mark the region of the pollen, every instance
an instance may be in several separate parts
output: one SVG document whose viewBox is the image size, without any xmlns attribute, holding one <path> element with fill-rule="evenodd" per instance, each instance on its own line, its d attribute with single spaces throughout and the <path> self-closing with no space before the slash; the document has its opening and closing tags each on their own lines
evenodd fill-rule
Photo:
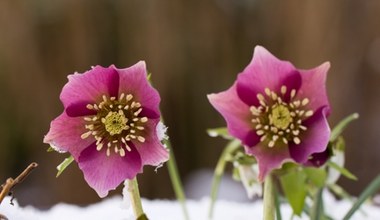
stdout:
<svg viewBox="0 0 380 220">
<path fill-rule="evenodd" d="M 311 101 L 307 97 L 300 99 L 296 96 L 297 92 L 295 89 L 289 89 L 286 85 L 282 85 L 277 93 L 266 87 L 263 92 L 256 95 L 259 105 L 257 106 L 250 106 L 249 110 L 250 110 L 252 116 L 251 121 L 253 125 L 252 127 L 260 138 L 260 142 L 265 146 L 270 147 L 268 148 L 278 147 L 292 143 L 299 145 L 302 141 L 303 133 L 307 130 L 307 126 L 304 123 L 305 120 L 313 115 L 313 111 L 309 109 L 308 105 Z"/>
<path fill-rule="evenodd" d="M 146 124 L 149 119 L 143 115 L 143 108 L 140 102 L 138 102 L 132 94 L 121 93 L 118 97 L 110 97 L 106 95 L 102 95 L 99 103 L 88 103 L 85 108 L 96 111 L 96 115 L 83 117 L 86 131 L 81 136 L 82 139 L 93 138 L 96 140 L 96 150 L 100 151 L 104 150 L 106 155 L 109 156 L 114 153 L 122 157 L 126 156 L 126 153 L 131 151 L 131 143 L 137 144 L 138 143 L 144 143 L 146 140 L 145 136 Z"/>
<path fill-rule="evenodd" d="M 119 134 L 123 132 L 123 130 L 127 130 L 129 126 L 127 124 L 128 118 L 126 118 L 123 111 L 119 112 L 109 112 L 109 114 L 104 118 L 102 118 L 102 122 L 104 125 L 107 132 L 112 136 L 116 134 Z"/>
</svg>

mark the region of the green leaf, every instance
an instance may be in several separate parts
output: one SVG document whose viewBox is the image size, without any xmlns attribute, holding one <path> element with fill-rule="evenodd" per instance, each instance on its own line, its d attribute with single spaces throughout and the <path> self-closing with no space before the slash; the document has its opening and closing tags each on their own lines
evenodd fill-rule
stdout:
<svg viewBox="0 0 380 220">
<path fill-rule="evenodd" d="M 67 157 L 69 158 L 64 159 L 64 161 L 60 164 L 57 166 L 57 168 L 58 171 L 56 177 L 59 177 L 62 173 L 74 160 L 75 159 L 71 156 Z"/>
<path fill-rule="evenodd" d="M 47 152 L 54 152 L 55 151 L 53 147 L 50 146 L 47 150 Z"/>
<path fill-rule="evenodd" d="M 366 188 L 360 195 L 356 202 L 353 205 L 346 215 L 344 216 L 343 220 L 349 220 L 355 212 L 359 209 L 363 202 L 365 202 L 368 198 L 376 193 L 380 188 L 380 175 L 378 175 Z"/>
<path fill-rule="evenodd" d="M 223 138 L 228 140 L 232 140 L 233 138 L 228 132 L 227 128 L 225 127 L 221 127 L 219 128 L 207 129 L 207 132 L 210 137 L 217 137 L 219 136 Z"/>
<path fill-rule="evenodd" d="M 330 140 L 331 142 L 335 141 L 337 137 L 341 134 L 348 124 L 354 120 L 359 118 L 359 114 L 358 113 L 354 113 L 345 118 L 341 121 L 335 126 L 331 133 Z"/>
<path fill-rule="evenodd" d="M 291 172 L 295 172 L 300 169 L 300 165 L 293 162 L 285 162 L 280 169 L 276 169 L 272 171 L 275 176 L 281 176 L 283 175 Z"/>
<path fill-rule="evenodd" d="M 357 180 L 357 177 L 348 170 L 331 161 L 328 161 L 327 163 L 330 167 L 335 169 L 341 173 L 343 175 L 349 179 L 353 180 Z"/>
<path fill-rule="evenodd" d="M 300 171 L 294 171 L 296 172 L 291 172 L 280 177 L 280 182 L 283 189 L 284 193 L 288 200 L 293 210 L 294 214 L 299 215 L 301 214 L 303 209 L 307 192 L 306 183 L 306 175 L 304 172 Z"/>
<path fill-rule="evenodd" d="M 325 169 L 310 167 L 306 167 L 308 168 L 304 168 L 304 172 L 306 173 L 308 179 L 311 183 L 317 187 L 323 187 L 325 183 L 327 176 L 326 170 Z"/>
</svg>

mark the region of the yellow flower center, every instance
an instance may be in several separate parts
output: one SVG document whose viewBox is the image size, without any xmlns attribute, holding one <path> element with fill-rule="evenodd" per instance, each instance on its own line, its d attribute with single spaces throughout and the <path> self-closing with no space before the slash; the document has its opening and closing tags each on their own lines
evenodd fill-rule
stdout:
<svg viewBox="0 0 380 220">
<path fill-rule="evenodd" d="M 250 109 L 253 117 L 252 122 L 257 134 L 260 138 L 260 142 L 270 147 L 286 145 L 290 142 L 297 144 L 297 145 L 301 143 L 300 134 L 308 129 L 303 123 L 303 121 L 313 115 L 313 111 L 306 109 L 310 99 L 306 98 L 300 100 L 296 99 L 296 90 L 294 89 L 287 93 L 287 87 L 283 85 L 281 89 L 280 95 L 266 87 L 264 91 L 265 94 L 258 93 L 257 98 L 260 104 L 259 106 L 251 106 Z M 286 95 L 290 96 L 290 100 L 286 102 L 284 100 Z"/>
<path fill-rule="evenodd" d="M 273 121 L 273 125 L 278 128 L 282 129 L 286 129 L 292 121 L 292 117 L 291 117 L 289 109 L 286 106 L 282 105 L 277 105 L 279 106 L 275 106 L 272 110 L 272 113 L 268 116 L 271 117 Z"/>
<path fill-rule="evenodd" d="M 116 134 L 121 134 L 123 130 L 126 130 L 130 127 L 126 124 L 128 120 L 125 116 L 123 111 L 121 110 L 117 111 L 119 112 L 109 112 L 107 116 L 104 118 L 102 118 L 102 122 L 105 126 L 106 131 L 108 131 L 111 136 L 115 135 Z"/>
<path fill-rule="evenodd" d="M 133 94 L 126 94 L 122 93 L 119 98 L 113 97 L 102 96 L 103 100 L 101 102 L 94 104 L 88 104 L 87 108 L 96 112 L 94 116 L 82 118 L 86 121 L 85 128 L 88 130 L 80 136 L 83 140 L 91 136 L 96 140 L 96 150 L 101 151 L 105 146 L 107 156 L 110 156 L 111 152 L 113 151 L 123 157 L 125 156 L 126 151 L 131 151 L 129 144 L 134 141 L 137 141 L 141 143 L 145 142 L 146 124 L 148 122 L 148 118 L 140 115 L 143 109 L 140 103 L 134 100 Z"/>
</svg>

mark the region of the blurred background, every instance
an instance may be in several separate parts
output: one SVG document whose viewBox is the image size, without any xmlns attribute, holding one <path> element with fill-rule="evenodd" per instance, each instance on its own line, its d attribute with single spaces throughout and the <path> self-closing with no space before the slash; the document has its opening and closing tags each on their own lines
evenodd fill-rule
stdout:
<svg viewBox="0 0 380 220">
<path fill-rule="evenodd" d="M 325 61 L 330 61 L 332 65 L 328 78 L 328 91 L 333 111 L 329 121 L 334 126 L 340 119 L 354 112 L 360 113 L 361 118 L 350 126 L 344 134 L 347 144 L 347 166 L 360 180 L 355 182 L 341 178 L 340 183 L 351 193 L 358 194 L 380 170 L 380 13 L 380 1 L 372 0 L 365 1 L 295 0 L 282 1 L 268 0 L 195 0 L 191 1 L 159 0 L 49 0 L 20 1 L 0 0 L 0 105 L 0 183 L 4 182 L 7 177 L 16 177 L 32 160 L 41 164 L 25 182 L 16 188 L 16 196 L 20 204 L 48 207 L 58 202 L 85 204 L 100 201 L 95 192 L 87 186 L 77 165 L 73 163 L 57 180 L 55 168 L 67 155 L 46 152 L 48 145 L 42 143 L 43 136 L 48 132 L 50 121 L 62 112 L 63 107 L 58 97 L 68 75 L 75 71 L 82 72 L 97 64 L 105 66 L 113 64 L 121 68 L 130 66 L 140 60 L 146 60 L 153 81 L 162 96 L 161 106 L 183 180 L 188 183 L 193 182 L 193 177 L 213 169 L 226 142 L 221 139 L 208 137 L 205 130 L 211 127 L 224 126 L 224 121 L 208 102 L 205 94 L 222 91 L 230 86 L 240 71 L 251 61 L 254 45 L 262 45 L 278 57 L 292 62 L 296 67 L 305 69 L 314 67 Z M 146 167 L 144 174 L 139 176 L 142 196 L 149 198 L 175 198 L 166 168 L 160 168 L 157 175 L 152 167 Z M 209 185 L 195 185 L 198 190 L 208 192 Z M 188 191 L 190 197 L 196 198 L 194 189 Z M 120 194 L 120 189 L 111 194 Z"/>
</svg>

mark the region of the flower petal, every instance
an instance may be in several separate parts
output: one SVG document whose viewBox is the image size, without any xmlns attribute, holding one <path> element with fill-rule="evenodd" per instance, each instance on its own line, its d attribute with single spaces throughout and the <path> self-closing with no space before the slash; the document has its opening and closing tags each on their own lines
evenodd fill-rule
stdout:
<svg viewBox="0 0 380 220">
<path fill-rule="evenodd" d="M 307 166 L 312 166 L 319 167 L 325 164 L 327 161 L 332 155 L 332 154 L 331 150 L 327 148 L 325 151 L 317 153 L 313 153 L 306 163 L 303 164 Z"/>
<path fill-rule="evenodd" d="M 141 61 L 136 64 L 128 68 L 116 70 L 120 73 L 120 83 L 119 94 L 123 93 L 127 94 L 131 94 L 135 97 L 138 102 L 140 102 L 143 108 L 141 115 L 145 116 L 149 118 L 159 118 L 160 114 L 159 109 L 160 97 L 158 93 L 149 83 L 147 79 L 147 73 L 145 61 Z"/>
<path fill-rule="evenodd" d="M 135 143 L 136 148 L 140 154 L 141 159 L 143 165 L 147 165 L 157 166 L 166 161 L 169 159 L 169 153 L 167 149 L 165 149 L 158 137 L 156 131 L 156 127 L 159 121 L 159 119 L 151 119 L 145 124 L 147 125 L 145 128 L 146 133 L 145 137 L 145 141 L 144 143 L 136 142 Z"/>
<path fill-rule="evenodd" d="M 109 191 L 114 189 L 122 182 L 127 179 L 132 179 L 138 174 L 136 173 L 142 172 L 142 168 L 141 159 L 138 152 L 134 147 L 135 146 L 130 146 L 132 150 L 129 152 L 127 151 L 125 156 L 121 157 L 120 155 L 113 152 L 108 157 L 106 154 L 105 149 L 98 151 L 96 150 L 96 146 L 97 145 L 93 144 L 86 148 L 81 154 L 78 161 L 79 167 L 82 171 L 85 179 L 89 186 L 93 188 L 101 198 L 107 196 Z"/>
<path fill-rule="evenodd" d="M 302 70 L 301 73 L 302 81 L 302 85 L 297 94 L 298 99 L 308 98 L 310 102 L 309 102 L 308 106 L 311 110 L 316 111 L 322 106 L 330 106 L 329 103 L 326 90 L 326 79 L 327 73 L 330 67 L 330 62 L 326 62 L 321 65 L 313 69 L 309 70 Z M 331 109 L 327 109 L 326 115 L 329 115 Z"/>
<path fill-rule="evenodd" d="M 297 69 L 289 62 L 280 60 L 274 56 L 264 48 L 260 46 L 256 46 L 253 57 L 249 65 L 245 68 L 243 72 L 238 75 L 237 84 L 237 91 L 240 98 L 249 106 L 258 106 L 259 102 L 256 96 L 259 93 L 264 94 L 265 88 L 268 88 L 280 95 L 281 86 L 285 85 L 287 88 L 287 94 L 286 99 L 289 99 L 290 90 L 294 89 L 298 90 L 301 85 L 301 76 Z"/>
<path fill-rule="evenodd" d="M 288 147 L 285 146 L 273 147 L 272 148 L 259 144 L 253 147 L 245 147 L 246 153 L 255 157 L 257 160 L 259 168 L 259 173 L 258 178 L 260 182 L 264 181 L 267 174 L 268 174 L 274 169 L 281 168 L 283 163 L 287 162 L 292 161 L 291 156 L 290 158 Z"/>
<path fill-rule="evenodd" d="M 329 109 L 327 106 L 320 108 L 314 115 L 304 122 L 304 125 L 308 128 L 305 134 L 301 136 L 301 143 L 297 145 L 293 142 L 289 143 L 289 149 L 291 157 L 298 163 L 305 163 L 311 154 L 322 152 L 326 150 L 329 140 L 331 132 L 326 118 L 326 115 Z"/>
<path fill-rule="evenodd" d="M 84 126 L 84 122 L 83 118 L 79 117 L 70 117 L 64 112 L 59 116 L 51 122 L 50 129 L 44 138 L 43 142 L 52 145 L 59 151 L 70 152 L 76 160 L 77 160 L 82 150 L 92 144 L 96 140 L 90 136 L 86 139 L 82 139 L 81 135 L 87 131 Z"/>
<path fill-rule="evenodd" d="M 78 74 L 76 73 L 68 76 L 69 81 L 63 88 L 61 93 L 60 98 L 68 115 L 74 117 L 94 114 L 94 111 L 88 110 L 86 107 L 87 104 L 93 104 L 97 103 L 102 99 L 102 95 L 106 95 L 112 97 L 118 97 L 119 80 L 119 76 L 115 68 L 110 67 L 106 68 L 99 66 L 97 66 L 92 69 L 88 71 L 83 74 Z"/>
<path fill-rule="evenodd" d="M 228 130 L 231 135 L 241 140 L 245 145 L 250 146 L 254 146 L 259 142 L 259 138 L 254 131 L 253 125 L 251 122 L 252 115 L 249 109 L 249 106 L 242 102 L 238 96 L 236 89 L 236 82 L 228 90 L 215 94 L 210 94 L 207 96 L 210 102 L 217 111 L 223 116 L 227 123 Z"/>
</svg>

